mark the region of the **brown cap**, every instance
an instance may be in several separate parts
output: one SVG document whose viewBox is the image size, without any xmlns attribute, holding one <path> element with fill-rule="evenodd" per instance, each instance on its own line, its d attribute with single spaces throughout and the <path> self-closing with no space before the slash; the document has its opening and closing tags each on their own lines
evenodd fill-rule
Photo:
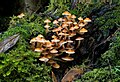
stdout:
<svg viewBox="0 0 120 82">
<path fill-rule="evenodd" d="M 35 48 L 34 52 L 35 51 L 37 52 L 41 52 L 45 49 L 43 48 Z"/>
<path fill-rule="evenodd" d="M 74 25 L 77 25 L 77 22 L 73 22 Z"/>
<path fill-rule="evenodd" d="M 59 18 L 58 21 L 63 21 L 63 19 L 61 18 Z"/>
<path fill-rule="evenodd" d="M 51 50 L 50 53 L 54 53 L 52 54 L 57 53 L 59 52 L 55 49 Z"/>
<path fill-rule="evenodd" d="M 79 37 L 74 40 L 83 40 L 85 38 Z"/>
<path fill-rule="evenodd" d="M 66 23 L 70 25 L 70 24 L 74 23 L 71 21 L 67 21 Z"/>
<path fill-rule="evenodd" d="M 52 47 L 53 44 L 52 44 L 49 40 L 45 42 L 45 47 Z"/>
<path fill-rule="evenodd" d="M 72 49 L 69 49 L 65 51 L 67 54 L 74 54 L 76 52 Z"/>
<path fill-rule="evenodd" d="M 45 23 L 49 23 L 52 22 L 48 19 L 47 19 L 43 22 Z"/>
<path fill-rule="evenodd" d="M 91 22 L 91 19 L 87 18 L 86 19 L 85 17 L 84 22 Z"/>
<path fill-rule="evenodd" d="M 68 24 L 67 23 L 63 23 L 62 26 L 63 28 L 68 26 Z"/>
<path fill-rule="evenodd" d="M 80 20 L 80 21 L 84 19 L 81 17 L 79 17 L 78 20 Z"/>
<path fill-rule="evenodd" d="M 60 26 L 57 28 L 55 28 L 51 31 L 54 32 L 58 32 L 62 30 L 62 27 Z"/>
<path fill-rule="evenodd" d="M 81 23 L 78 25 L 81 27 L 85 26 L 85 24 Z"/>
<path fill-rule="evenodd" d="M 88 32 L 88 30 L 84 28 L 80 29 L 80 32 Z"/>
<path fill-rule="evenodd" d="M 69 31 L 70 30 L 72 31 L 76 29 L 74 27 L 70 27 Z"/>
<path fill-rule="evenodd" d="M 51 27 L 47 24 L 43 27 L 47 28 Z"/>
<path fill-rule="evenodd" d="M 54 68 L 60 68 L 60 65 L 56 63 L 53 63 L 52 66 Z"/>
<path fill-rule="evenodd" d="M 74 15 L 72 15 L 71 18 L 75 19 L 77 17 Z"/>
<path fill-rule="evenodd" d="M 67 11 L 66 11 L 61 14 L 63 15 L 68 15 L 68 16 L 72 14 Z"/>
<path fill-rule="evenodd" d="M 59 42 L 60 40 L 56 38 L 55 38 L 50 41 L 54 42 Z"/>
<path fill-rule="evenodd" d="M 54 60 L 49 60 L 48 63 L 51 64 L 56 63 Z"/>
<path fill-rule="evenodd" d="M 67 56 L 66 57 L 62 57 L 62 60 L 69 61 L 73 61 L 74 59 L 74 58 Z"/>
<path fill-rule="evenodd" d="M 75 25 L 74 27 L 75 29 L 79 29 L 79 26 Z"/>
<path fill-rule="evenodd" d="M 45 57 L 42 57 L 38 59 L 41 61 L 48 62 L 49 60 L 49 59 Z"/>
<path fill-rule="evenodd" d="M 72 37 L 76 35 L 76 32 L 72 32 L 71 34 L 70 32 L 68 37 Z"/>
<path fill-rule="evenodd" d="M 30 41 L 30 43 L 35 42 L 37 42 L 36 38 L 32 38 Z"/>
<path fill-rule="evenodd" d="M 58 24 L 59 23 L 56 19 L 55 21 L 54 19 L 53 24 Z"/>
<path fill-rule="evenodd" d="M 40 34 L 36 37 L 38 37 L 43 38 L 44 36 Z"/>
</svg>

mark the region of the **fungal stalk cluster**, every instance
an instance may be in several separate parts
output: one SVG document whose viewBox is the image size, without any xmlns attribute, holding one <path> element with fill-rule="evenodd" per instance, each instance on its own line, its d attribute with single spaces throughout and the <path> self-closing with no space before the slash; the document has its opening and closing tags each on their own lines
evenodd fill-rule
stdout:
<svg viewBox="0 0 120 82">
<path fill-rule="evenodd" d="M 41 53 L 40 57 L 39 58 L 40 61 L 46 62 L 51 65 L 55 68 L 59 68 L 61 66 L 55 61 L 58 57 L 59 60 L 66 61 L 72 61 L 75 59 L 70 55 L 75 54 L 75 51 L 80 45 L 81 40 L 85 39 L 84 38 L 79 36 L 79 37 L 74 38 L 77 34 L 82 35 L 87 32 L 89 31 L 84 27 L 90 22 L 92 21 L 88 18 L 83 19 L 82 17 L 77 18 L 75 17 L 77 16 L 73 15 L 67 11 L 66 11 L 63 13 L 61 14 L 65 17 L 62 17 L 53 21 L 52 23 L 53 25 L 52 30 L 49 28 L 51 28 L 50 23 L 52 22 L 48 19 L 47 19 L 44 21 L 45 25 L 46 33 L 51 32 L 52 32 L 56 35 L 52 35 L 52 40 L 48 40 L 42 35 L 41 34 L 34 38 L 30 40 L 30 42 L 34 47 L 35 45 L 34 51 Z M 73 45 L 77 43 L 77 46 Z"/>
</svg>

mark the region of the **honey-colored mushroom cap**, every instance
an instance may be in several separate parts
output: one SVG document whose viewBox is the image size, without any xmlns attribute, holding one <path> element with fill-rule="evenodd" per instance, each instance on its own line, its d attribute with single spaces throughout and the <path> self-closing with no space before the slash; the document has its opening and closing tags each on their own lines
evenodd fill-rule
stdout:
<svg viewBox="0 0 120 82">
<path fill-rule="evenodd" d="M 58 21 L 63 21 L 63 19 L 61 18 L 59 18 Z"/>
<path fill-rule="evenodd" d="M 45 49 L 43 48 L 35 48 L 35 50 L 33 51 L 37 52 L 41 52 Z"/>
<path fill-rule="evenodd" d="M 54 42 L 59 42 L 60 40 L 56 38 L 55 38 L 50 41 Z"/>
<path fill-rule="evenodd" d="M 79 31 L 82 32 L 87 32 L 89 31 L 84 28 L 83 28 Z"/>
<path fill-rule="evenodd" d="M 49 23 L 52 22 L 48 19 L 47 19 L 43 22 L 45 23 Z"/>
<path fill-rule="evenodd" d="M 60 65 L 56 63 L 53 63 L 52 66 L 54 68 L 58 68 L 56 69 L 60 68 Z"/>
<path fill-rule="evenodd" d="M 35 39 L 37 38 L 32 38 L 30 41 L 30 43 L 38 41 Z"/>
<path fill-rule="evenodd" d="M 54 19 L 53 24 L 58 24 L 59 23 L 56 19 L 55 21 Z"/>
<path fill-rule="evenodd" d="M 66 57 L 62 57 L 62 60 L 69 61 L 73 61 L 74 59 L 74 58 L 67 56 Z"/>
<path fill-rule="evenodd" d="M 74 54 L 76 52 L 72 49 L 69 49 L 65 51 L 67 54 Z"/>
<path fill-rule="evenodd" d="M 80 20 L 80 21 L 84 19 L 81 17 L 79 17 L 78 20 Z"/>
<path fill-rule="evenodd" d="M 43 27 L 47 28 L 51 27 L 47 24 Z"/>
<path fill-rule="evenodd" d="M 63 15 L 68 15 L 68 16 L 72 14 L 67 11 L 66 11 L 61 14 Z"/>
<path fill-rule="evenodd" d="M 86 25 L 82 23 L 79 24 L 80 27 L 84 27 Z"/>
<path fill-rule="evenodd" d="M 75 19 L 77 17 L 74 15 L 72 15 L 71 18 Z"/>
<path fill-rule="evenodd" d="M 86 19 L 85 17 L 84 22 L 91 22 L 91 19 L 87 18 Z"/>
<path fill-rule="evenodd" d="M 85 38 L 79 37 L 74 40 L 83 40 Z"/>
<path fill-rule="evenodd" d="M 47 62 L 49 59 L 45 57 L 43 57 L 39 58 L 40 61 Z"/>
<path fill-rule="evenodd" d="M 51 53 L 57 53 L 59 52 L 55 49 L 54 49 L 49 52 Z"/>
</svg>

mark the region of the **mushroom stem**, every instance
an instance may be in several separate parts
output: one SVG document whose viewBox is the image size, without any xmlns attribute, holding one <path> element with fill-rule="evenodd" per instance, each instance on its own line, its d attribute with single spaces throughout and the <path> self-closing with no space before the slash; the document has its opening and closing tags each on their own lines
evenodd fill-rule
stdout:
<svg viewBox="0 0 120 82">
<path fill-rule="evenodd" d="M 45 31 L 47 34 L 49 31 L 49 29 L 47 27 Z"/>
<path fill-rule="evenodd" d="M 77 44 L 76 50 L 80 45 L 81 41 L 78 41 L 78 46 Z"/>
</svg>

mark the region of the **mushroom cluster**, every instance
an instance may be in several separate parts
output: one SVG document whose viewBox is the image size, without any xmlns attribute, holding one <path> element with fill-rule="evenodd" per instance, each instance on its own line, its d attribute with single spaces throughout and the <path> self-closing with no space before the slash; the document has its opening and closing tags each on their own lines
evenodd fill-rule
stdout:
<svg viewBox="0 0 120 82">
<path fill-rule="evenodd" d="M 74 59 L 74 58 L 70 56 L 75 53 L 75 49 L 77 49 L 80 45 L 81 40 L 85 39 L 84 38 L 79 36 L 74 39 L 73 36 L 74 38 L 77 34 L 82 35 L 87 32 L 88 32 L 88 30 L 84 28 L 89 22 L 90 22 L 92 21 L 88 18 L 83 19 L 82 17 L 79 17 L 77 21 L 76 18 L 76 17 L 77 16 L 73 15 L 67 11 L 66 10 L 63 14 L 62 12 L 63 17 L 59 18 L 60 19 L 55 20 L 52 22 L 53 26 L 52 28 L 54 29 L 49 28 L 51 27 L 50 25 L 51 21 L 48 19 L 47 19 L 43 22 L 47 25 L 44 26 L 46 30 L 46 33 L 51 32 L 52 32 L 55 34 L 50 37 L 53 39 L 49 40 L 45 39 L 46 38 L 42 35 L 41 34 L 34 38 L 30 40 L 30 42 L 34 47 L 35 45 L 35 47 L 34 51 L 42 53 L 41 54 L 39 58 L 40 61 L 46 62 L 51 65 L 55 68 L 59 68 L 61 66 L 55 61 L 58 57 L 60 59 L 58 60 L 67 61 L 73 61 Z M 75 45 L 77 41 L 77 46 L 75 46 Z"/>
</svg>

